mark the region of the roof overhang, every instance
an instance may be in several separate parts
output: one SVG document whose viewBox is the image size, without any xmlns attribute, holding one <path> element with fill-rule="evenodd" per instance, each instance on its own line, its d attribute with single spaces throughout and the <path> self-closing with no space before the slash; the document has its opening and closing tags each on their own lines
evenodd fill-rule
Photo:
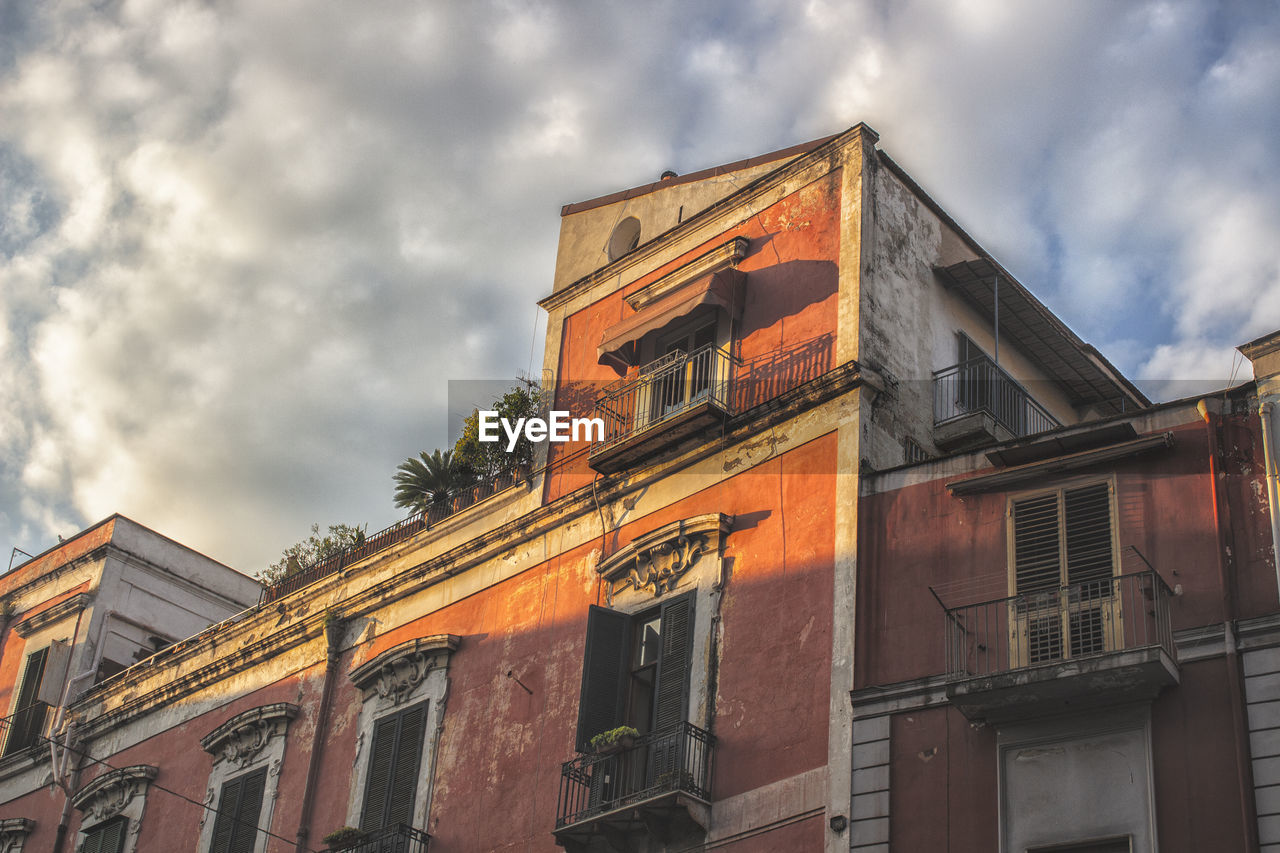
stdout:
<svg viewBox="0 0 1280 853">
<path fill-rule="evenodd" d="M 996 308 L 995 280 L 999 283 L 999 335 L 1029 356 L 1052 379 L 1061 385 L 1073 407 L 1094 406 L 1105 416 L 1150 406 L 1150 401 L 1094 348 L 1083 342 L 1011 275 L 987 257 L 934 268 L 947 287 L 960 295 L 985 316 L 994 316 Z"/>
</svg>

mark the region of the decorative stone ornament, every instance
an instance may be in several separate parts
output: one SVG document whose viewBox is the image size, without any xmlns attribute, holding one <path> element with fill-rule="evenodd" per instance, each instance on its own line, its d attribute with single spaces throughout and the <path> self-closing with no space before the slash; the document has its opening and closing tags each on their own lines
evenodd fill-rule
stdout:
<svg viewBox="0 0 1280 853">
<path fill-rule="evenodd" d="M 94 779 L 72 798 L 73 805 L 85 815 L 84 824 L 94 825 L 124 813 L 136 799 L 142 799 L 150 782 L 157 776 L 158 768 L 148 765 L 136 765 L 108 772 Z"/>
<path fill-rule="evenodd" d="M 24 818 L 7 818 L 0 821 L 0 853 L 19 853 L 23 848 L 26 839 L 35 826 L 35 821 Z"/>
<path fill-rule="evenodd" d="M 388 649 L 350 672 L 351 680 L 368 695 L 372 693 L 383 699 L 389 699 L 393 705 L 399 705 L 419 687 L 434 668 L 447 664 L 448 657 L 458 647 L 459 637 L 443 634 L 411 640 Z"/>
<path fill-rule="evenodd" d="M 252 763 L 263 751 L 274 736 L 283 737 L 289 721 L 299 715 L 300 707 L 289 703 L 275 703 L 246 711 L 228 720 L 201 740 L 202 747 L 215 757 L 215 762 L 226 762 L 238 768 L 243 768 Z"/>
<path fill-rule="evenodd" d="M 680 579 L 705 553 L 718 557 L 723 539 L 732 526 L 733 517 L 719 513 L 711 513 L 671 523 L 639 537 L 600 564 L 598 571 L 608 583 L 608 597 L 610 601 L 619 589 L 648 590 L 656 597 L 673 590 Z"/>
</svg>

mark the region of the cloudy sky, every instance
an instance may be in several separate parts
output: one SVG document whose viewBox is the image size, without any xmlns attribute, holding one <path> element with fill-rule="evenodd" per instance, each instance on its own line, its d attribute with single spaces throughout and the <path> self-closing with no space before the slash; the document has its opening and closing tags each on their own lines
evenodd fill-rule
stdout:
<svg viewBox="0 0 1280 853">
<path fill-rule="evenodd" d="M 539 365 L 543 329 L 534 301 L 550 289 L 560 205 L 653 180 L 666 168 L 689 172 L 840 131 L 862 120 L 881 133 L 881 144 L 975 236 L 1087 340 L 1158 395 L 1156 380 L 1248 378 L 1232 347 L 1280 326 L 1280 4 L 1270 2 L 886 2 L 768 0 L 705 2 L 339 2 L 183 0 L 6 0 L 0 4 L 0 547 L 35 552 L 117 510 L 251 574 L 318 522 L 368 523 L 371 532 L 396 520 L 391 477 L 398 460 L 445 442 L 447 379 L 510 377 Z"/>
</svg>

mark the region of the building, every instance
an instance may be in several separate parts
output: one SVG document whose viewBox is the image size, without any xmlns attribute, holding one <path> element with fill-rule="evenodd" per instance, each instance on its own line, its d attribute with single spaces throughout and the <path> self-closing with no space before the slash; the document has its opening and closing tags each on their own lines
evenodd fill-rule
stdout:
<svg viewBox="0 0 1280 853">
<path fill-rule="evenodd" d="M 113 515 L 27 560 L 0 577 L 0 707 L 7 710 L 0 741 L 0 791 L 56 800 L 40 788 L 58 782 L 45 736 L 62 728 L 65 707 L 86 691 L 173 643 L 256 604 L 261 593 L 258 582 L 120 515 Z M 0 825 L 0 850 L 21 849 L 21 838 L 29 828 L 23 816 L 9 818 Z M 56 818 L 47 829 L 54 832 L 59 822 Z"/>
<path fill-rule="evenodd" d="M 477 487 L 444 518 L 407 520 L 268 594 L 242 617 L 172 646 L 88 692 L 69 707 L 76 749 L 67 761 L 75 849 L 124 853 L 185 848 L 231 853 L 319 850 L 333 829 L 362 831 L 359 853 L 518 850 L 1028 850 L 1109 850 L 1160 850 L 1203 850 L 1177 821 L 1201 821 L 1247 843 L 1258 834 L 1266 731 L 1246 711 L 1264 707 L 1277 679 L 1247 670 L 1255 646 L 1265 664 L 1277 593 L 1253 384 L 1210 399 L 1155 406 L 974 242 L 859 126 L 795 148 L 564 207 L 543 367 L 555 409 L 604 419 L 603 441 L 545 445 L 535 472 Z M 1041 735 L 1095 745 L 1105 714 L 1122 715 L 1125 750 L 1148 732 L 1149 785 L 1116 801 L 1127 820 L 1090 839 L 1072 835 L 1078 800 L 1023 807 L 998 762 Z M 60 798 L 0 795 L 0 818 L 28 820 L 30 849 L 52 849 Z M 1009 508 L 1041 512 L 1039 548 L 1065 550 L 1062 565 L 1030 560 Z M 997 621 L 986 640 L 973 627 L 984 606 Z M 1085 570 L 1063 537 L 1089 546 Z M 1238 598 L 1223 604 L 1214 580 L 1224 578 Z M 1197 725 L 1236 727 L 1196 737 Z"/>
</svg>

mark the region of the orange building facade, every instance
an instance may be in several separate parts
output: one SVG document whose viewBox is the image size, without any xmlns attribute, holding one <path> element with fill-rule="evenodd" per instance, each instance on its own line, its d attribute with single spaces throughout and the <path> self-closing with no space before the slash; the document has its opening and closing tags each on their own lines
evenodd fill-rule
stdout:
<svg viewBox="0 0 1280 853">
<path fill-rule="evenodd" d="M 112 676 L 66 705 L 53 751 L 0 782 L 0 834 L 17 850 L 257 853 L 335 849 L 408 853 L 510 850 L 1117 850 L 1204 850 L 1206 833 L 1257 847 L 1266 793 L 1252 767 L 1265 758 L 1272 634 L 1277 596 L 1259 420 L 1245 386 L 1214 399 L 1155 406 L 993 260 L 878 147 L 876 134 L 863 125 L 814 143 L 564 207 L 543 369 L 551 408 L 604 420 L 604 440 L 542 446 L 534 469 L 472 491 L 442 518 L 412 519 L 265 595 L 260 604 Z M 1119 816 L 1101 828 L 1080 823 L 1081 797 L 1016 799 L 1064 771 L 1047 760 L 1026 774 L 1033 743 L 1104 789 L 1120 765 L 1088 762 L 1111 747 L 1151 768 L 1142 787 L 1110 795 Z M 46 782 L 50 760 L 62 762 L 61 787 Z M 324 839 L 347 826 L 349 842 Z"/>
</svg>

